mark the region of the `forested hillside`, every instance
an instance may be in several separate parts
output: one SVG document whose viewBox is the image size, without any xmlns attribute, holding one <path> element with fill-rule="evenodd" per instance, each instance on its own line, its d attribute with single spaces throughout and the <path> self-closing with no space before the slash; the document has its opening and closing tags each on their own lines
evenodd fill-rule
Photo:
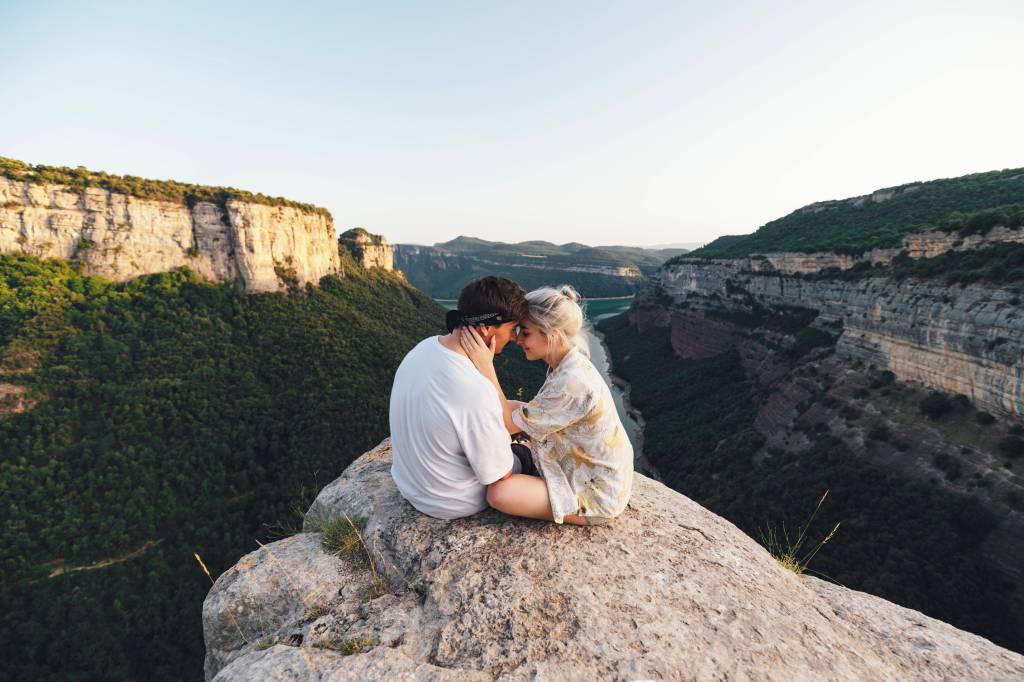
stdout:
<svg viewBox="0 0 1024 682">
<path fill-rule="evenodd" d="M 986 213 L 975 218 L 982 223 L 1000 215 L 1019 224 L 1021 203 L 1024 199 L 1024 167 L 910 184 L 879 190 L 869 195 L 841 200 L 817 202 L 765 224 L 752 234 L 724 236 L 687 255 L 711 258 L 737 258 L 757 253 L 835 251 L 841 253 L 861 253 L 873 248 L 899 247 L 902 236 L 912 232 L 934 228 L 973 229 L 964 215 Z"/>
<path fill-rule="evenodd" d="M 444 309 L 391 272 L 361 270 L 343 251 L 346 278 L 326 276 L 320 284 L 283 293 L 248 295 L 228 285 L 203 282 L 187 270 L 147 276 L 119 284 L 79 274 L 67 262 L 0 256 L 0 505 L 3 523 L 0 646 L 8 654 L 0 667 L 4 679 L 200 679 L 202 674 L 201 604 L 210 584 L 192 555 L 198 551 L 215 577 L 257 544 L 295 526 L 312 497 L 357 456 L 388 434 L 387 407 L 392 374 L 406 351 L 422 338 L 440 332 Z M 513 345 L 499 364 L 508 391 L 532 393 L 543 379 L 543 370 L 527 365 Z"/>
</svg>

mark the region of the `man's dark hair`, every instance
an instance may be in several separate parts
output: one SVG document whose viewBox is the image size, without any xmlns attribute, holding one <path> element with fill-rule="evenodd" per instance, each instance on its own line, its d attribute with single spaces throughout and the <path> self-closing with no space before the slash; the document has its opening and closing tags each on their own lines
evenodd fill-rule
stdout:
<svg viewBox="0 0 1024 682">
<path fill-rule="evenodd" d="M 464 315 L 480 315 L 490 313 L 500 313 L 503 321 L 519 321 L 525 319 L 528 306 L 523 288 L 511 280 L 501 277 L 487 276 L 469 282 L 461 290 L 458 301 L 458 311 Z"/>
</svg>

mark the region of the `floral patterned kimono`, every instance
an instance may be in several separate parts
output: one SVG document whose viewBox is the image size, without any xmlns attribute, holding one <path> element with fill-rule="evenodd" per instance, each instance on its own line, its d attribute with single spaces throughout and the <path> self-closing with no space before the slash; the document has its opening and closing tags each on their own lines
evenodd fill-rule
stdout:
<svg viewBox="0 0 1024 682">
<path fill-rule="evenodd" d="M 554 521 L 561 524 L 566 515 L 577 514 L 595 523 L 601 523 L 623 513 L 630 497 L 633 472 L 633 449 L 619 418 L 608 385 L 586 355 L 574 346 L 548 375 L 544 384 L 533 400 L 513 413 L 511 420 L 532 439 L 534 461 L 547 485 Z"/>
</svg>

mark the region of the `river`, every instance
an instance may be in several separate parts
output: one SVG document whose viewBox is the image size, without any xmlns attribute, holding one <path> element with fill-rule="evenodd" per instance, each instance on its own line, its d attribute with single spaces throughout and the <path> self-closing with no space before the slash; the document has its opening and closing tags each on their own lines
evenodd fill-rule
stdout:
<svg viewBox="0 0 1024 682">
<path fill-rule="evenodd" d="M 652 468 L 644 459 L 642 453 L 642 426 L 627 408 L 628 400 L 621 386 L 612 379 L 608 355 L 599 335 L 591 327 L 601 320 L 625 311 L 631 305 L 632 297 L 609 298 L 587 299 L 585 303 L 585 313 L 590 324 L 585 326 L 584 332 L 590 351 L 591 361 L 600 372 L 611 389 L 612 396 L 621 421 L 626 430 L 634 451 L 634 467 L 638 472 L 650 475 L 656 475 Z M 453 299 L 435 299 L 449 310 L 455 308 L 457 302 Z"/>
</svg>

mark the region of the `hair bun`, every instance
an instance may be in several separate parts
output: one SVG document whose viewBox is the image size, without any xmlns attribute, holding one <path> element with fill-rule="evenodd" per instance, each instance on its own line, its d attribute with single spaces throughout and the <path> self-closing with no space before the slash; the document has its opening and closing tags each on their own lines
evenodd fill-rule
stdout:
<svg viewBox="0 0 1024 682">
<path fill-rule="evenodd" d="M 559 292 L 564 296 L 574 303 L 578 303 L 580 299 L 579 293 L 570 285 L 564 285 L 560 287 Z"/>
</svg>

